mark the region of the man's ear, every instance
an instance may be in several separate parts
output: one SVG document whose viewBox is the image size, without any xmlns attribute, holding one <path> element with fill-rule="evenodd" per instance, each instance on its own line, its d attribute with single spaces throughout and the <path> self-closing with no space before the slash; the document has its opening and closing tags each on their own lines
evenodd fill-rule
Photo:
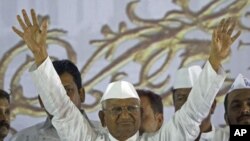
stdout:
<svg viewBox="0 0 250 141">
<path fill-rule="evenodd" d="M 105 113 L 103 111 L 99 111 L 98 116 L 99 114 L 99 118 L 103 127 L 106 127 L 106 124 L 104 119 Z"/>
<path fill-rule="evenodd" d="M 85 90 L 83 86 L 80 90 L 79 88 L 79 92 L 81 103 L 84 103 L 85 99 Z"/>
<path fill-rule="evenodd" d="M 156 115 L 156 119 L 158 122 L 158 126 L 157 130 L 159 130 L 161 127 L 163 123 L 164 119 L 163 114 L 161 113 L 157 113 Z"/>
<path fill-rule="evenodd" d="M 229 120 L 227 114 L 225 112 L 224 117 L 224 119 L 227 125 L 229 125 Z"/>
</svg>

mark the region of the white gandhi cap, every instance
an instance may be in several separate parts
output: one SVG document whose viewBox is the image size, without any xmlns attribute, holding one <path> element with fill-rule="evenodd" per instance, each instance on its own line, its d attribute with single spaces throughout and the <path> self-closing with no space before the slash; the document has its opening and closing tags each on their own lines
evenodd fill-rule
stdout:
<svg viewBox="0 0 250 141">
<path fill-rule="evenodd" d="M 133 85 L 130 83 L 126 81 L 117 81 L 110 83 L 107 88 L 101 99 L 101 102 L 106 100 L 109 99 L 122 99 L 131 98 L 135 98 L 139 100 L 140 100 L 138 95 Z"/>
<path fill-rule="evenodd" d="M 173 86 L 174 89 L 187 88 L 192 88 L 195 82 L 196 81 L 197 81 L 202 70 L 200 66 L 193 66 L 186 68 L 182 68 L 177 71 L 176 74 L 175 80 Z"/>
<path fill-rule="evenodd" d="M 239 74 L 236 78 L 231 87 L 227 93 L 229 93 L 235 90 L 240 89 L 250 89 L 250 80 L 245 77 L 241 74 Z"/>
</svg>

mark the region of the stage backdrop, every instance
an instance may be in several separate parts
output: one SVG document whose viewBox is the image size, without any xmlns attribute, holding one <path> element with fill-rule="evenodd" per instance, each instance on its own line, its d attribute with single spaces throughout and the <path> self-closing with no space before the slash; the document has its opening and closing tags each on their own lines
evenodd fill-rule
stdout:
<svg viewBox="0 0 250 141">
<path fill-rule="evenodd" d="M 21 9 L 25 9 L 29 11 L 33 7 L 40 16 L 40 21 L 43 18 L 49 18 L 49 28 L 47 41 L 49 54 L 54 59 L 69 59 L 75 63 L 81 72 L 87 98 L 85 102 L 82 106 L 86 111 L 91 120 L 98 120 L 97 112 L 101 106 L 98 104 L 102 94 L 109 82 L 116 80 L 126 80 L 132 82 L 136 88 L 143 88 L 151 90 L 161 95 L 164 101 L 165 111 L 165 119 L 168 120 L 173 114 L 171 89 L 175 73 L 178 68 L 197 64 L 202 66 L 207 58 L 209 51 L 212 31 L 221 19 L 231 16 L 235 17 L 239 23 L 235 29 L 243 31 L 238 40 L 233 44 L 231 56 L 224 61 L 223 66 L 228 73 L 228 77 L 222 90 L 217 97 L 218 102 L 216 110 L 213 116 L 213 123 L 218 126 L 225 124 L 223 116 L 224 112 L 223 102 L 224 94 L 235 77 L 239 72 L 249 78 L 250 74 L 249 54 L 250 52 L 250 37 L 249 33 L 250 27 L 250 0 L 142 0 L 138 1 L 132 0 L 39 0 L 2 0 L 0 5 L 0 87 L 11 93 L 11 124 L 12 128 L 10 136 L 20 130 L 27 127 L 44 120 L 45 114 L 38 104 L 37 94 L 28 72 L 28 69 L 33 62 L 33 56 L 24 43 L 11 29 L 12 26 L 18 26 L 16 15 L 21 13 Z"/>
</svg>

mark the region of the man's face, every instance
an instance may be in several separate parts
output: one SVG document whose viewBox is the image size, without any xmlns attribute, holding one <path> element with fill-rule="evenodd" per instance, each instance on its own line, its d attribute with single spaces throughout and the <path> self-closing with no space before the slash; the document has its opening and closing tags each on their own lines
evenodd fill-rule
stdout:
<svg viewBox="0 0 250 141">
<path fill-rule="evenodd" d="M 70 99 L 78 108 L 79 110 L 81 107 L 81 103 L 83 98 L 82 98 L 84 94 L 84 93 L 81 92 L 81 90 L 78 90 L 77 86 L 74 80 L 72 75 L 66 72 L 62 74 L 61 73 L 60 78 L 62 83 L 67 93 L 67 94 L 70 98 Z"/>
<path fill-rule="evenodd" d="M 76 105 L 78 109 L 81 109 L 81 102 L 83 101 L 84 97 L 84 89 L 80 90 L 78 90 L 77 86 L 71 74 L 70 74 L 66 72 L 64 73 L 63 74 L 59 76 L 64 87 L 66 91 L 68 96 L 69 96 L 71 101 Z M 40 97 L 38 97 L 40 105 L 42 106 L 40 107 L 44 107 L 44 105 Z M 54 117 L 53 116 L 49 114 L 45 108 L 45 111 L 50 118 Z"/>
<path fill-rule="evenodd" d="M 227 108 L 227 112 L 225 115 L 226 121 L 227 119 L 228 124 L 246 125 L 250 125 L 250 89 L 238 89 L 240 90 L 235 90 L 231 92 L 228 96 L 227 102 L 228 100 Z"/>
<path fill-rule="evenodd" d="M 150 133 L 155 132 L 162 126 L 163 120 L 163 115 L 160 113 L 154 113 L 153 108 L 152 110 L 151 104 L 148 98 L 149 97 L 143 96 L 140 97 L 141 103 L 141 105 L 143 109 L 142 115 L 142 119 L 140 129 L 140 134 L 144 133 L 145 132 Z"/>
<path fill-rule="evenodd" d="M 191 88 L 182 88 L 180 89 L 176 89 L 174 93 L 173 92 L 174 98 L 174 103 L 175 111 L 178 111 L 187 100 L 188 98 L 188 96 L 191 90 Z"/>
<path fill-rule="evenodd" d="M 132 98 L 129 98 L 125 99 L 113 99 L 105 100 L 103 104 L 103 119 L 101 118 L 102 121 L 107 127 L 112 136 L 119 140 L 125 140 L 134 135 L 139 129 L 140 124 L 141 120 L 140 103 L 138 99 Z"/>
<path fill-rule="evenodd" d="M 8 134 L 10 126 L 10 106 L 8 100 L 5 98 L 0 98 L 0 139 L 4 138 Z"/>
</svg>

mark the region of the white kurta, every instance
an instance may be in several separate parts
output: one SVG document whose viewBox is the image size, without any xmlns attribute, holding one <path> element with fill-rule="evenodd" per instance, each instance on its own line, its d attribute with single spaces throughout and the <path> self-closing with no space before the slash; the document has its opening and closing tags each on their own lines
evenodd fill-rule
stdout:
<svg viewBox="0 0 250 141">
<path fill-rule="evenodd" d="M 62 84 L 59 77 L 54 69 L 51 61 L 49 57 L 37 68 L 35 64 L 30 69 L 33 80 L 38 91 L 41 97 L 45 107 L 50 114 L 54 116 L 52 123 L 56 129 L 60 137 L 64 141 L 96 141 L 94 140 L 103 141 L 112 141 L 116 139 L 110 138 L 110 134 L 101 133 L 94 131 L 88 123 L 86 119 L 81 116 L 81 114 L 77 108 L 70 100 Z M 161 128 L 158 132 L 151 134 L 144 134 L 139 138 L 138 133 L 129 139 L 135 141 L 137 140 L 144 141 L 148 140 L 153 141 L 194 141 L 199 133 L 199 126 L 201 122 L 208 114 L 215 97 L 223 83 L 225 79 L 225 73 L 221 69 L 218 74 L 213 70 L 209 62 L 207 62 L 198 80 L 195 84 L 188 98 L 187 102 L 183 105 L 181 109 L 176 112 L 169 122 L 163 124 Z"/>
</svg>

